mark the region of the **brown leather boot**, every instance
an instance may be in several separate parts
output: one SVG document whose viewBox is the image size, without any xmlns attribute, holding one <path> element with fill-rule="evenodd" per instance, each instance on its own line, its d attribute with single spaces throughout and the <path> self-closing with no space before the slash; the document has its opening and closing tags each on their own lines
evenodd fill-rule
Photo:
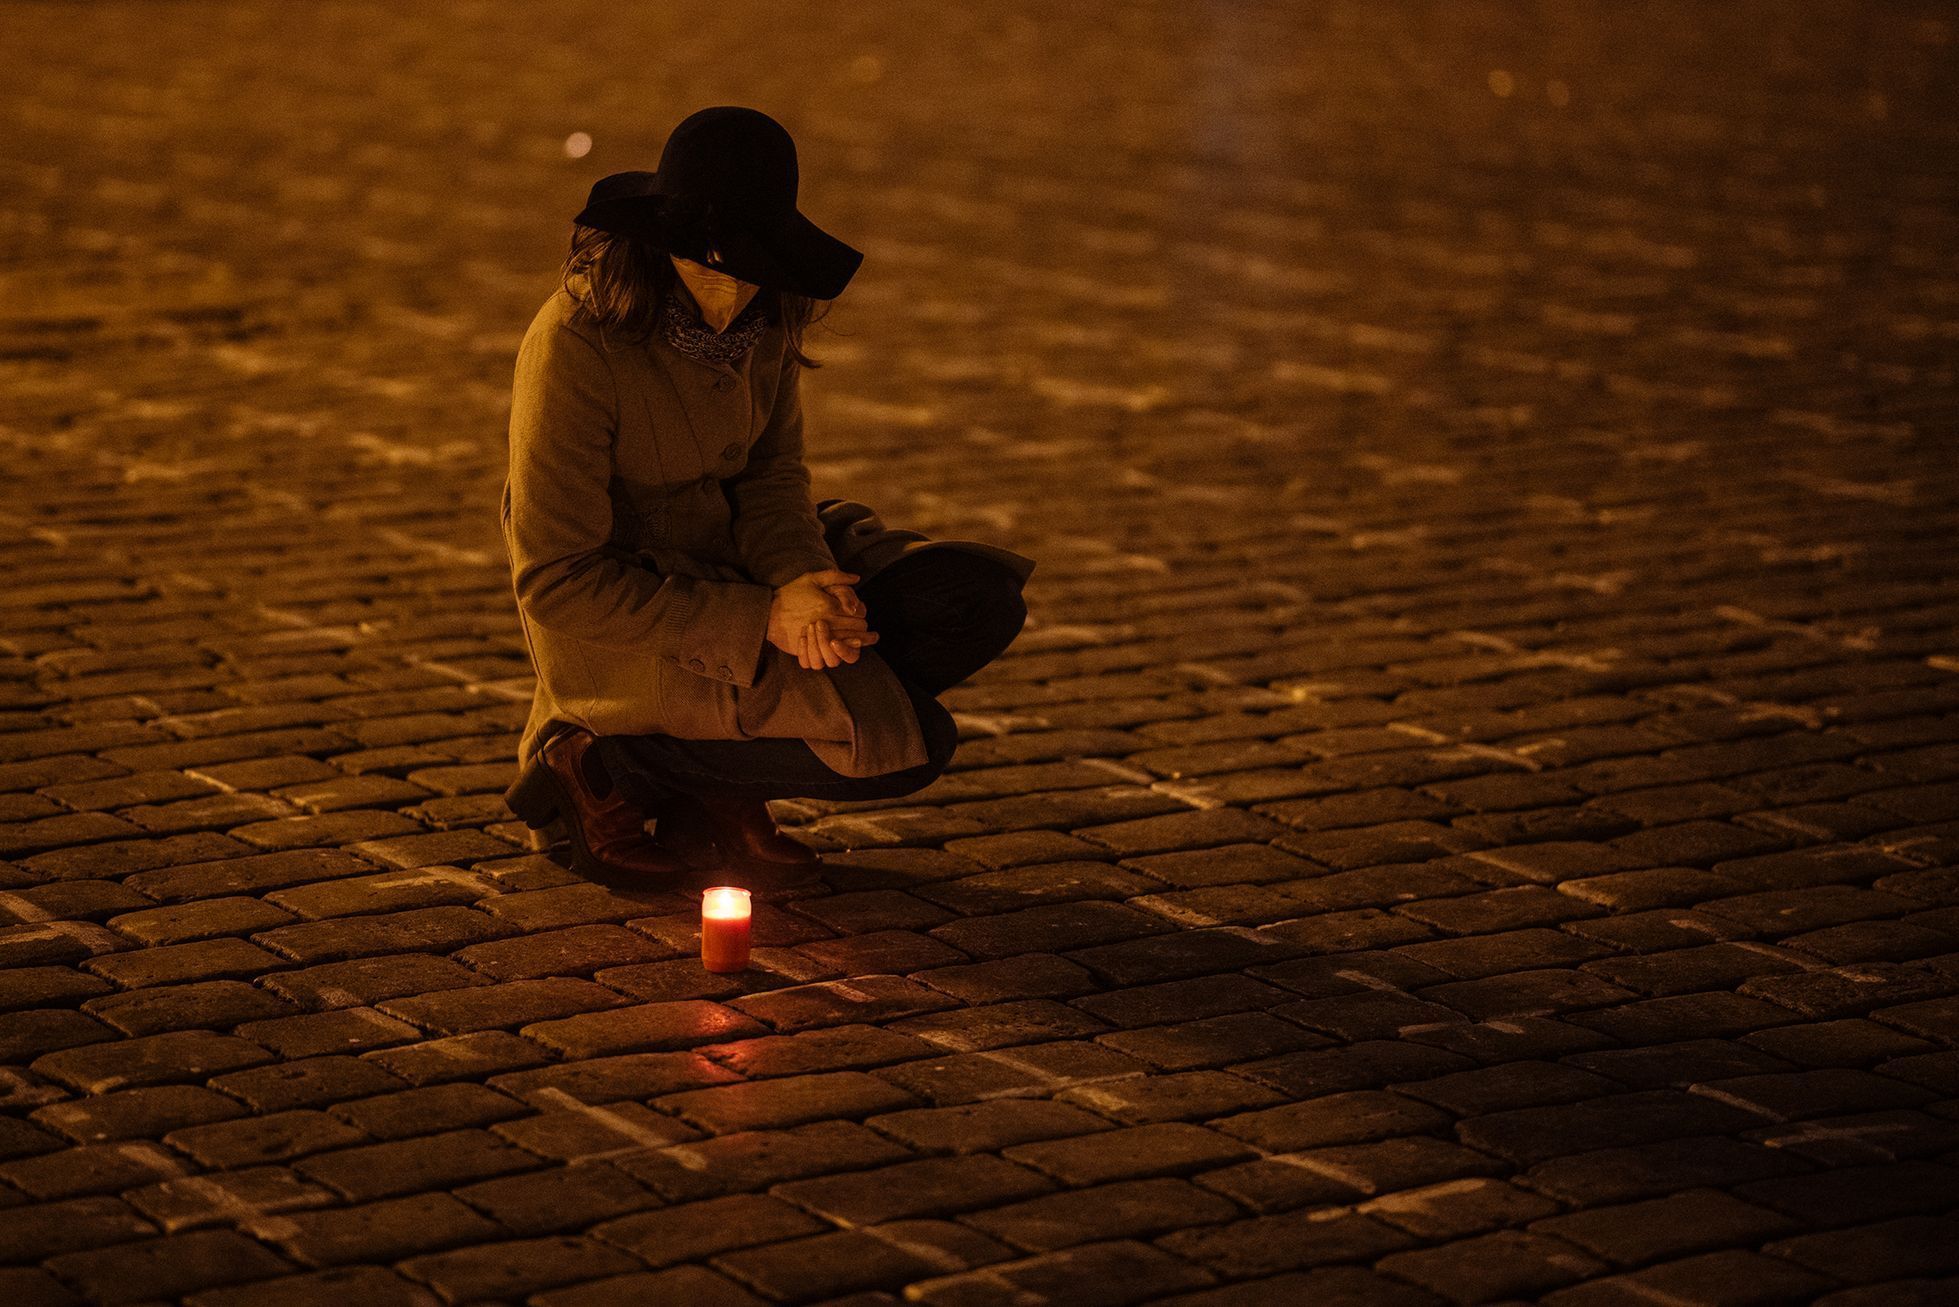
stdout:
<svg viewBox="0 0 1959 1307">
<path fill-rule="evenodd" d="M 573 866 L 589 875 L 624 874 L 668 876 L 687 871 L 687 864 L 675 854 L 659 846 L 645 833 L 645 816 L 614 786 L 596 757 L 590 755 L 595 738 L 590 732 L 575 729 L 554 737 L 540 750 L 537 761 L 505 795 L 512 811 L 534 829 L 561 820 L 571 848 Z"/>
<path fill-rule="evenodd" d="M 813 850 L 778 831 L 764 801 L 755 799 L 684 797 L 677 796 L 671 805 L 663 808 L 656 827 L 656 840 L 699 863 L 705 848 L 712 847 L 725 859 L 790 868 L 816 867 L 820 858 Z"/>
</svg>

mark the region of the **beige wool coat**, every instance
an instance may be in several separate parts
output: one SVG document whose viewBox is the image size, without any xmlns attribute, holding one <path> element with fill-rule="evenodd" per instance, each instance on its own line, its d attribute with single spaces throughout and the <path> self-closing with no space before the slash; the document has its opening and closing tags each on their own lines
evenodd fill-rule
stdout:
<svg viewBox="0 0 1959 1307">
<path fill-rule="evenodd" d="M 905 689 L 875 651 L 836 669 L 808 671 L 765 639 L 773 589 L 800 575 L 836 565 L 812 501 L 804 448 L 798 366 L 786 358 L 784 333 L 773 323 L 738 361 L 716 366 L 677 352 L 658 336 L 640 343 L 607 337 L 574 313 L 575 301 L 562 287 L 538 311 L 521 344 L 515 368 L 502 522 L 520 619 L 538 684 L 518 752 L 527 768 L 546 739 L 570 725 L 602 735 L 656 733 L 695 739 L 801 738 L 831 769 L 848 776 L 874 775 L 926 762 L 923 738 Z"/>
</svg>

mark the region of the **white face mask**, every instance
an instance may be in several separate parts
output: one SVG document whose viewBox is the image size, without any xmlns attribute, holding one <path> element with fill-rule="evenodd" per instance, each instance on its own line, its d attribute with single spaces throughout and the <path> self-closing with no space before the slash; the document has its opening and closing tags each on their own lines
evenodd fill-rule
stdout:
<svg viewBox="0 0 1959 1307">
<path fill-rule="evenodd" d="M 670 255 L 678 274 L 699 308 L 704 322 L 718 332 L 723 332 L 760 289 L 757 285 L 743 281 L 702 264 Z"/>
</svg>

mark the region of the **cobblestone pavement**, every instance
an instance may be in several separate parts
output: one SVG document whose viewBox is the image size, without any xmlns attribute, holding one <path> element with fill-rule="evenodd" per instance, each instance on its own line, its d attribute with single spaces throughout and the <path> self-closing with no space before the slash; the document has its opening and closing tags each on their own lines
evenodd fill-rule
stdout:
<svg viewBox="0 0 1959 1307">
<path fill-rule="evenodd" d="M 1958 24 L 1944 5 L 1264 2 L 956 5 L 105 3 L 0 9 L 0 468 L 0 694 L 0 1292 L 8 1302 L 329 1302 L 1125 1304 L 1952 1302 L 1959 1269 L 1959 476 Z M 731 100 L 775 111 L 802 142 L 807 209 L 870 253 L 811 379 L 818 489 L 862 497 L 902 523 L 1011 543 L 1041 560 L 1017 650 L 953 697 L 965 739 L 953 774 L 904 802 L 781 809 L 829 857 L 822 882 L 766 896 L 756 970 L 728 980 L 699 969 L 687 895 L 592 886 L 524 846 L 500 799 L 529 689 L 495 519 L 512 356 L 591 178 L 649 162 L 684 111 Z"/>
</svg>

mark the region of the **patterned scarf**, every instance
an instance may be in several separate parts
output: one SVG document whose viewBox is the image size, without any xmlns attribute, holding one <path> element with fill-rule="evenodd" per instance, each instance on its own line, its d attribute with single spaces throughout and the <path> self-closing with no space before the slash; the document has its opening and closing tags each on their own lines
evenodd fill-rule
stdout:
<svg viewBox="0 0 1959 1307">
<path fill-rule="evenodd" d="M 666 342 L 679 352 L 702 362 L 714 365 L 732 364 L 750 349 L 770 323 L 767 314 L 753 300 L 724 331 L 716 333 L 684 306 L 677 295 L 669 294 L 664 301 L 660 326 Z"/>
</svg>

